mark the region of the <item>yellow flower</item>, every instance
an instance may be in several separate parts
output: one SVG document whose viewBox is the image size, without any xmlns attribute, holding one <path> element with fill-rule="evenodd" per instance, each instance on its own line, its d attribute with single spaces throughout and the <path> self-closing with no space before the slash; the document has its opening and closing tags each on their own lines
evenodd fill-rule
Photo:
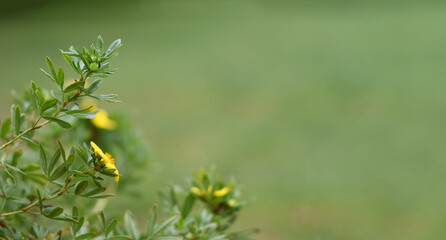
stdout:
<svg viewBox="0 0 446 240">
<path fill-rule="evenodd" d="M 101 158 L 101 162 L 103 162 L 108 169 L 115 169 L 114 173 L 118 176 L 115 176 L 115 181 L 118 182 L 119 180 L 119 173 L 115 165 L 115 161 L 114 158 L 112 158 L 111 154 L 107 153 L 103 154 L 105 153 L 92 141 L 90 143 L 94 150 L 96 154 L 98 154 Z"/>
<path fill-rule="evenodd" d="M 95 118 L 93 119 L 91 119 L 92 124 L 97 127 L 102 129 L 109 130 L 114 130 L 116 127 L 116 122 L 110 119 L 109 120 L 108 114 L 105 110 L 101 109 L 96 109 L 99 111 L 95 114 Z"/>
<path fill-rule="evenodd" d="M 219 190 L 214 192 L 214 196 L 217 197 L 221 197 L 225 195 L 229 192 L 229 188 L 227 187 L 225 187 Z"/>
<path fill-rule="evenodd" d="M 212 186 L 209 186 L 207 190 L 207 191 L 203 188 L 200 189 L 196 187 L 192 187 L 190 191 L 201 197 L 205 196 L 208 193 L 212 192 Z M 214 197 L 221 197 L 225 195 L 229 192 L 229 188 L 227 187 L 225 187 L 221 189 L 214 192 Z"/>
<path fill-rule="evenodd" d="M 84 101 L 81 105 L 82 108 L 87 108 L 91 107 L 89 112 L 98 111 L 94 116 L 95 116 L 95 118 L 90 120 L 95 127 L 102 129 L 108 130 L 112 130 L 116 129 L 117 125 L 116 122 L 110 119 L 106 110 L 98 108 L 94 102 L 92 101 Z"/>
</svg>

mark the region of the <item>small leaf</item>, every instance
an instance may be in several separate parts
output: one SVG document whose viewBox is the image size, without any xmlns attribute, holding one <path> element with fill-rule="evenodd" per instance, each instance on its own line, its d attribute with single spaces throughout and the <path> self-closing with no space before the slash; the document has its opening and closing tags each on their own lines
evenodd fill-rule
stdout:
<svg viewBox="0 0 446 240">
<path fill-rule="evenodd" d="M 46 63 L 51 72 L 51 74 L 53 78 L 53 80 L 56 80 L 57 78 L 56 71 L 54 67 L 54 65 L 50 58 L 47 55 L 46 59 Z"/>
<path fill-rule="evenodd" d="M 104 198 L 113 197 L 116 195 L 112 194 L 104 194 L 100 195 L 102 194 L 98 194 L 96 195 L 88 196 L 88 198 L 99 199 Z"/>
<path fill-rule="evenodd" d="M 85 82 L 78 81 L 80 82 L 76 82 L 66 87 L 63 91 L 63 92 L 67 93 L 77 90 L 81 90 L 83 87 Z"/>
<path fill-rule="evenodd" d="M 59 159 L 61 154 L 60 149 L 58 149 L 54 154 L 51 160 L 50 160 L 48 168 L 48 172 L 52 172 L 52 171 L 57 163 Z"/>
<path fill-rule="evenodd" d="M 64 148 L 59 139 L 58 138 L 57 143 L 58 147 L 61 153 L 62 157 L 65 162 L 66 159 L 66 154 Z"/>
<path fill-rule="evenodd" d="M 50 210 L 48 209 L 44 209 L 44 214 L 46 217 L 53 218 L 58 216 L 63 213 L 63 208 L 59 207 L 55 207 Z"/>
<path fill-rule="evenodd" d="M 91 94 L 96 91 L 101 84 L 103 80 L 102 79 L 98 79 L 96 80 L 92 83 L 91 84 L 87 89 L 86 92 L 87 94 Z"/>
<path fill-rule="evenodd" d="M 113 236 L 107 239 L 111 240 L 132 240 L 132 238 L 125 236 Z"/>
<path fill-rule="evenodd" d="M 103 230 L 105 230 L 106 226 L 105 216 L 104 215 L 102 211 L 100 211 L 98 217 L 102 225 Z"/>
<path fill-rule="evenodd" d="M 55 106 L 58 102 L 59 101 L 55 98 L 51 98 L 53 99 L 50 99 L 46 101 L 41 105 L 40 109 L 41 113 L 43 113 L 47 110 Z"/>
<path fill-rule="evenodd" d="M 146 231 L 149 237 L 150 236 L 151 236 L 155 228 L 157 219 L 157 211 L 158 205 L 156 204 L 154 204 L 149 214 L 149 218 L 146 227 Z"/>
<path fill-rule="evenodd" d="M 63 175 L 66 171 L 66 167 L 65 164 L 61 164 L 52 174 L 50 178 L 51 181 L 53 181 L 57 179 Z"/>
<path fill-rule="evenodd" d="M 71 124 L 65 121 L 58 118 L 47 116 L 41 116 L 45 119 L 52 121 L 56 123 L 63 128 L 70 128 L 72 127 Z"/>
<path fill-rule="evenodd" d="M 133 215 L 130 211 L 127 211 L 125 214 L 124 218 L 125 226 L 126 229 L 131 238 L 136 239 L 140 238 L 139 237 L 139 234 L 138 227 L 136 223 L 136 221 Z"/>
<path fill-rule="evenodd" d="M 64 73 L 62 69 L 60 68 L 59 67 L 57 74 L 57 78 L 60 89 L 63 89 L 64 81 Z"/>
<path fill-rule="evenodd" d="M 79 182 L 76 187 L 75 189 L 75 193 L 76 195 L 80 195 L 87 187 L 88 185 L 88 181 L 86 180 L 82 180 L 84 181 Z"/>
<path fill-rule="evenodd" d="M 98 37 L 96 46 L 101 53 L 103 50 L 104 41 L 103 40 L 101 36 L 99 35 Z"/>
<path fill-rule="evenodd" d="M 0 135 L 1 138 L 5 138 L 5 137 L 9 132 L 11 123 L 11 119 L 9 118 L 5 119 L 5 120 L 1 126 Z"/>
<path fill-rule="evenodd" d="M 162 232 L 163 230 L 169 226 L 177 221 L 180 217 L 179 215 L 175 215 L 168 218 L 164 221 L 158 226 L 156 228 L 154 232 L 152 233 L 155 235 Z"/>
<path fill-rule="evenodd" d="M 91 233 L 86 233 L 78 236 L 74 238 L 75 240 L 90 239 L 94 237 L 95 235 L 96 234 L 89 232 Z"/>
<path fill-rule="evenodd" d="M 40 212 L 43 213 L 43 203 L 40 192 L 38 189 L 36 189 L 39 203 Z"/>
<path fill-rule="evenodd" d="M 107 226 L 105 230 L 106 235 L 107 235 L 112 231 L 115 229 L 117 223 L 117 219 L 115 217 Z"/>
<path fill-rule="evenodd" d="M 114 41 L 109 47 L 106 52 L 105 57 L 107 58 L 111 57 L 113 53 L 119 49 L 121 46 L 122 48 L 121 39 L 118 39 Z"/>
<path fill-rule="evenodd" d="M 39 144 L 40 152 L 40 161 L 42 169 L 44 172 L 46 176 L 48 176 L 47 165 L 48 167 L 47 159 L 45 151 L 42 146 L 43 145 Z"/>
<path fill-rule="evenodd" d="M 184 202 L 183 207 L 181 211 L 181 214 L 184 219 L 185 219 L 190 212 L 196 199 L 194 194 L 190 193 L 189 193 Z"/>
<path fill-rule="evenodd" d="M 59 216 L 57 217 L 50 218 L 52 219 L 60 221 L 63 221 L 72 223 L 76 224 L 79 222 L 74 219 L 70 217 L 66 216 Z"/>
<path fill-rule="evenodd" d="M 103 187 L 99 188 L 97 188 L 90 191 L 80 196 L 87 197 L 98 194 L 99 193 L 103 192 L 107 189 Z"/>
<path fill-rule="evenodd" d="M 15 114 L 14 118 L 14 122 L 15 132 L 17 134 L 19 134 L 20 130 L 21 122 L 21 112 L 19 106 L 16 106 L 15 109 L 14 114 Z"/>
</svg>

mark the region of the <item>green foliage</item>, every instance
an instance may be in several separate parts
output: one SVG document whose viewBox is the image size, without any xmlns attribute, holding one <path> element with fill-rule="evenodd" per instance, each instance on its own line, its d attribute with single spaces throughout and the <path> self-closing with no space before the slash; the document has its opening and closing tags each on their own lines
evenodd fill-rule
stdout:
<svg viewBox="0 0 446 240">
<path fill-rule="evenodd" d="M 126 186 L 141 179 L 138 175 L 138 170 L 148 163 L 147 145 L 131 124 L 126 114 L 120 113 L 113 114 L 109 117 L 106 111 L 97 107 L 95 101 L 118 102 L 116 94 L 95 94 L 105 79 L 115 71 L 108 62 L 117 52 L 122 45 L 119 39 L 104 48 L 103 39 L 99 36 L 96 43 L 87 48 L 70 47 L 68 51 L 61 51 L 63 57 L 78 76 L 73 81 L 66 81 L 63 68 L 56 68 L 50 57 L 46 58 L 47 70 L 41 70 L 57 87 L 49 91 L 32 82 L 30 87 L 25 89 L 22 95 L 14 94 L 16 103 L 11 108 L 11 116 L 3 120 L 0 130 L 0 137 L 4 143 L 0 147 L 0 239 L 139 239 L 243 239 L 253 231 L 248 231 L 243 234 L 225 232 L 236 218 L 239 210 L 246 204 L 238 200 L 240 192 L 233 182 L 211 181 L 209 176 L 202 171 L 193 182 L 190 190 L 184 191 L 177 187 L 171 187 L 169 197 L 163 195 L 164 205 L 164 217 L 158 216 L 158 204 L 152 207 L 144 231 L 140 231 L 137 220 L 130 211 L 126 211 L 122 222 L 116 218 L 108 220 L 103 212 L 109 198 L 126 192 Z M 118 161 L 114 160 L 110 154 L 103 152 L 102 148 L 113 152 Z M 97 220 L 91 217 L 95 215 L 99 216 Z"/>
</svg>

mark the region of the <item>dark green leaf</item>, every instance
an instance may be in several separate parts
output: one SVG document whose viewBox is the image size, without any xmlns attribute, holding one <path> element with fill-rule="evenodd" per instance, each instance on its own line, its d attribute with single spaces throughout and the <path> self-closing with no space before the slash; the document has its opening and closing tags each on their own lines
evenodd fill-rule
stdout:
<svg viewBox="0 0 446 240">
<path fill-rule="evenodd" d="M 45 210 L 43 212 L 45 216 L 51 218 L 59 216 L 61 213 L 62 215 L 63 209 L 60 207 L 57 207 L 53 208 L 49 208 L 43 209 Z"/>
<path fill-rule="evenodd" d="M 85 82 L 78 81 L 80 82 L 76 82 L 70 85 L 63 90 L 63 92 L 67 93 L 77 90 L 81 90 L 83 87 Z"/>
<path fill-rule="evenodd" d="M 19 106 L 15 106 L 15 110 L 14 112 L 15 116 L 14 117 L 14 121 L 15 133 L 18 134 L 19 134 L 21 125 L 21 112 Z"/>
<path fill-rule="evenodd" d="M 51 181 L 53 181 L 57 179 L 63 175 L 66 171 L 66 167 L 65 164 L 61 164 L 52 174 L 50 178 Z"/>
<path fill-rule="evenodd" d="M 89 232 L 91 233 L 86 233 L 78 236 L 74 238 L 75 240 L 90 239 L 94 237 L 95 235 L 96 234 Z"/>
<path fill-rule="evenodd" d="M 70 217 L 66 216 L 59 216 L 57 217 L 50 218 L 52 219 L 60 221 L 63 221 L 72 223 L 76 224 L 79 222 L 74 219 Z"/>
<path fill-rule="evenodd" d="M 102 194 L 98 194 L 96 195 L 88 196 L 88 198 L 99 199 L 104 198 L 113 197 L 116 195 L 112 194 L 104 194 L 100 195 Z"/>
<path fill-rule="evenodd" d="M 38 143 L 31 139 L 24 136 L 21 136 L 20 139 L 21 139 L 27 143 L 30 144 L 28 145 L 34 148 L 37 149 L 39 148 Z"/>
<path fill-rule="evenodd" d="M 48 162 L 47 164 L 47 159 L 45 151 L 42 146 L 43 145 L 39 144 L 40 152 L 40 160 L 41 166 L 45 174 L 46 175 L 48 176 L 49 175 L 47 170 Z"/>
<path fill-rule="evenodd" d="M 87 187 L 88 185 L 88 181 L 86 180 L 82 180 L 84 181 L 79 182 L 76 187 L 75 189 L 75 193 L 76 195 L 80 195 Z"/>
<path fill-rule="evenodd" d="M 184 218 L 188 217 L 187 216 L 190 212 L 193 206 L 195 199 L 195 195 L 191 193 L 189 193 L 189 194 L 186 198 L 184 202 L 183 207 L 181 211 L 182 217 Z"/>
<path fill-rule="evenodd" d="M 87 197 L 92 196 L 105 191 L 107 189 L 103 187 L 99 187 L 101 188 L 97 188 L 90 191 L 80 196 L 82 196 Z"/>
<path fill-rule="evenodd" d="M 3 123 L 1 126 L 0 135 L 1 138 L 5 138 L 5 137 L 9 132 L 11 123 L 11 119 L 9 118 L 7 118 Z"/>
<path fill-rule="evenodd" d="M 125 236 L 113 236 L 107 239 L 111 240 L 132 240 L 132 238 Z"/>
<path fill-rule="evenodd" d="M 56 123 L 63 128 L 71 128 L 71 124 L 65 121 L 58 118 L 47 116 L 41 116 L 45 119 L 52 121 Z"/>
<path fill-rule="evenodd" d="M 116 226 L 117 223 L 117 219 L 115 217 L 107 226 L 105 230 L 106 235 L 107 235 L 112 231 L 113 231 Z"/>
<path fill-rule="evenodd" d="M 60 149 L 58 149 L 54 154 L 51 160 L 50 160 L 48 168 L 48 172 L 52 172 L 52 171 L 57 163 L 59 159 L 61 154 Z"/>
<path fill-rule="evenodd" d="M 59 67 L 57 74 L 57 78 L 60 89 L 63 89 L 64 81 L 64 73 L 62 69 L 60 68 Z"/>
<path fill-rule="evenodd" d="M 53 99 L 50 99 L 46 101 L 41 105 L 40 109 L 41 113 L 43 113 L 47 110 L 55 106 L 58 102 L 59 101 L 55 98 L 51 98 Z"/>
<path fill-rule="evenodd" d="M 40 212 L 43 213 L 43 203 L 40 192 L 38 189 L 36 189 L 39 203 Z"/>
<path fill-rule="evenodd" d="M 58 147 L 61 153 L 62 157 L 65 162 L 66 159 L 66 154 L 64 148 L 59 139 L 58 138 L 57 143 Z"/>
</svg>

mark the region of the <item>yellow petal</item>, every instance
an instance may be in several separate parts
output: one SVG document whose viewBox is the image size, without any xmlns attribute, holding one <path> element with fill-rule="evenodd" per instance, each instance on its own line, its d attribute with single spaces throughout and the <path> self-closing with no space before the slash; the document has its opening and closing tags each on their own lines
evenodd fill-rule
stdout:
<svg viewBox="0 0 446 240">
<path fill-rule="evenodd" d="M 229 188 L 227 187 L 225 187 L 219 190 L 214 192 L 214 196 L 217 197 L 221 197 L 225 195 L 229 192 Z"/>
<path fill-rule="evenodd" d="M 100 155 L 102 159 L 107 159 L 108 161 L 108 158 L 98 146 L 92 141 L 90 143 L 93 148 L 95 152 L 95 153 Z"/>
<path fill-rule="evenodd" d="M 109 120 L 108 114 L 105 110 L 101 109 L 97 109 L 100 110 L 95 114 L 95 118 L 90 120 L 93 124 L 95 126 L 102 129 L 108 130 L 112 130 L 116 129 L 116 122 L 110 119 Z"/>
</svg>

